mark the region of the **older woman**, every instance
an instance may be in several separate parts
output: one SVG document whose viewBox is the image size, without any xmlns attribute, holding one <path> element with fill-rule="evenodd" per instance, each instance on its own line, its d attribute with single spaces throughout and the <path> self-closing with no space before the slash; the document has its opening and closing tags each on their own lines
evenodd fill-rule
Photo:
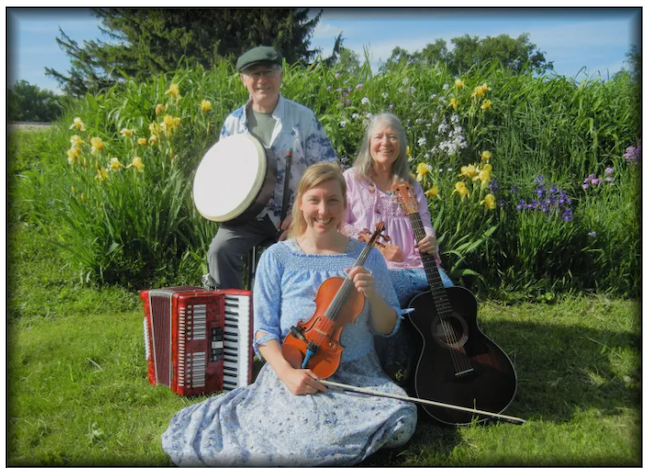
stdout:
<svg viewBox="0 0 650 476">
<path fill-rule="evenodd" d="M 452 282 L 440 267 L 438 248 L 425 195 L 421 186 L 410 174 L 406 152 L 407 142 L 406 135 L 399 119 L 391 113 L 383 113 L 374 117 L 369 124 L 361 142 L 358 155 L 352 167 L 344 172 L 347 188 L 348 207 L 344 232 L 350 236 L 358 237 L 365 229 L 374 230 L 376 222 L 385 221 L 386 233 L 390 238 L 389 245 L 380 250 L 384 256 L 401 305 L 406 306 L 411 298 L 429 287 L 419 252 L 433 254 L 444 286 L 453 286 Z M 389 374 L 404 373 L 409 359 L 408 349 L 413 347 L 402 330 L 395 338 L 376 342 L 377 351 L 385 369 Z M 399 180 L 409 181 L 418 201 L 420 215 L 426 235 L 419 243 L 415 243 L 415 235 L 409 218 L 391 193 L 392 185 Z"/>
</svg>

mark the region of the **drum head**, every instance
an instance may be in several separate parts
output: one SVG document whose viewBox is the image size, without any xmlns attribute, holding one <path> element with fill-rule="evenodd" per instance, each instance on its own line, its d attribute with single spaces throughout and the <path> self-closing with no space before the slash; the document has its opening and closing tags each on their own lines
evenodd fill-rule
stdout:
<svg viewBox="0 0 650 476">
<path fill-rule="evenodd" d="M 217 222 L 224 222 L 235 218 L 244 212 L 251 204 L 257 195 L 264 181 L 267 165 L 266 155 L 263 147 L 258 140 L 248 134 L 239 134 L 222 139 L 208 150 L 198 167 L 194 180 L 193 193 L 196 208 L 206 219 Z"/>
</svg>

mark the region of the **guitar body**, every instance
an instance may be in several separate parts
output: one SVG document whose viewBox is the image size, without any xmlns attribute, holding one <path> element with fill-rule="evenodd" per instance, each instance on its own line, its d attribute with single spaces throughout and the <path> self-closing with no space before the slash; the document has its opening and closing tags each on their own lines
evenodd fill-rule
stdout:
<svg viewBox="0 0 650 476">
<path fill-rule="evenodd" d="M 497 413 L 504 411 L 513 399 L 516 391 L 516 376 L 513 364 L 503 351 L 480 331 L 477 321 L 477 302 L 473 294 L 464 287 L 444 288 L 450 310 L 441 317 L 436 312 L 436 303 L 431 292 L 424 292 L 414 297 L 408 305 L 415 310 L 406 315 L 422 339 L 421 352 L 417 359 L 413 385 L 418 398 Z M 434 406 L 424 405 L 423 410 L 436 421 L 452 425 L 467 425 L 474 419 L 480 421 L 486 418 L 476 414 Z"/>
</svg>

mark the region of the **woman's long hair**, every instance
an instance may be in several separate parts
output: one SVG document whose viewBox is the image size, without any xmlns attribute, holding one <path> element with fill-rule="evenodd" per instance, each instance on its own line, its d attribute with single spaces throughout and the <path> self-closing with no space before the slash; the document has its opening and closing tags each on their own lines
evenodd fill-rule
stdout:
<svg viewBox="0 0 650 476">
<path fill-rule="evenodd" d="M 383 112 L 373 117 L 367 126 L 360 144 L 358 154 L 353 165 L 357 177 L 372 181 L 374 176 L 373 161 L 370 148 L 370 141 L 376 129 L 381 126 L 389 126 L 395 130 L 398 138 L 399 155 L 392 166 L 393 181 L 406 180 L 412 183 L 413 179 L 410 172 L 408 164 L 408 157 L 406 152 L 407 146 L 407 139 L 405 131 L 399 119 L 393 113 Z"/>
<path fill-rule="evenodd" d="M 341 191 L 344 203 L 344 209 L 347 208 L 347 201 L 346 194 L 347 190 L 346 183 L 338 163 L 329 163 L 321 162 L 312 165 L 307 168 L 303 174 L 299 182 L 292 210 L 292 222 L 289 229 L 288 237 L 296 237 L 301 235 L 307 230 L 307 225 L 302 212 L 299 207 L 303 196 L 306 191 L 328 181 L 333 180 L 338 183 Z M 344 216 L 341 224 L 344 225 Z"/>
</svg>

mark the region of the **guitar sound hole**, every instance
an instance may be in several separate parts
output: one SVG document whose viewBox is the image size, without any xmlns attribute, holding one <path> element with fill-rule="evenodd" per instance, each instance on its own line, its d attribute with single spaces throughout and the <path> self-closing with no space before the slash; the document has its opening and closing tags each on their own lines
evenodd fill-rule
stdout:
<svg viewBox="0 0 650 476">
<path fill-rule="evenodd" d="M 462 317 L 456 314 L 442 318 L 436 318 L 432 324 L 432 333 L 437 342 L 443 347 L 457 349 L 462 348 L 467 341 L 468 337 L 468 331 L 466 322 Z"/>
</svg>

